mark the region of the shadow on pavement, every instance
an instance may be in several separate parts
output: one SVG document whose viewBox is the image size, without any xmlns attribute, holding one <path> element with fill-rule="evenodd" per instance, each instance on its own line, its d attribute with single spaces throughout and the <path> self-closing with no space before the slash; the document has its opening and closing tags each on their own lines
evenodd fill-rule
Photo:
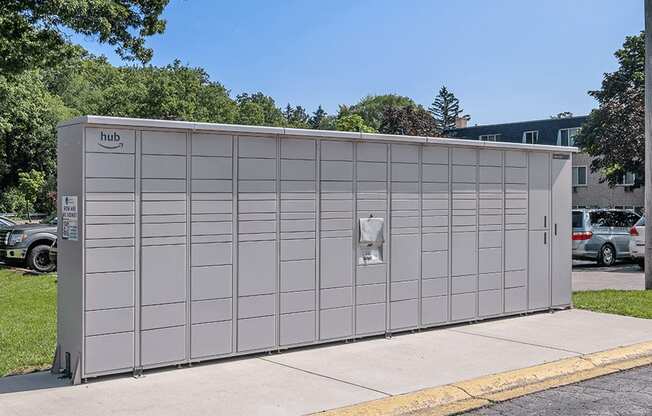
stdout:
<svg viewBox="0 0 652 416">
<path fill-rule="evenodd" d="M 48 389 L 69 386 L 70 384 L 70 379 L 59 379 L 57 375 L 52 374 L 48 371 L 42 371 L 28 374 L 8 376 L 0 378 L 0 394 Z"/>
<path fill-rule="evenodd" d="M 610 272 L 638 274 L 643 272 L 638 265 L 633 263 L 627 262 L 621 262 L 617 263 L 613 266 L 608 267 L 599 265 L 595 262 L 573 261 L 572 269 L 574 273 L 590 272 L 593 273 L 606 273 Z"/>
</svg>

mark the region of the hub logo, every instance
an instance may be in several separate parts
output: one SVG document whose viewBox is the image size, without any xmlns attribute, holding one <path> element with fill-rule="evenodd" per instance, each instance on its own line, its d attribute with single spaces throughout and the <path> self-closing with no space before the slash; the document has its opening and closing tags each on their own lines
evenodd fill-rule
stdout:
<svg viewBox="0 0 652 416">
<path fill-rule="evenodd" d="M 98 145 L 103 148 L 111 150 L 119 149 L 123 147 L 123 142 L 122 144 L 120 135 L 116 132 L 110 133 L 106 133 L 101 130 L 98 141 Z"/>
</svg>

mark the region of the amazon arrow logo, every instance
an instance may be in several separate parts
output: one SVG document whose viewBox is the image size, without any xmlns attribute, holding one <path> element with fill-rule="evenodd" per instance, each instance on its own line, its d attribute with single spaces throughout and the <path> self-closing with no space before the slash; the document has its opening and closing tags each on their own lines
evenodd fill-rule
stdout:
<svg viewBox="0 0 652 416">
<path fill-rule="evenodd" d="M 100 135 L 98 143 L 99 146 L 106 149 L 113 150 L 118 149 L 123 147 L 123 142 L 122 144 L 120 135 L 116 132 L 110 133 L 100 132 Z"/>
</svg>

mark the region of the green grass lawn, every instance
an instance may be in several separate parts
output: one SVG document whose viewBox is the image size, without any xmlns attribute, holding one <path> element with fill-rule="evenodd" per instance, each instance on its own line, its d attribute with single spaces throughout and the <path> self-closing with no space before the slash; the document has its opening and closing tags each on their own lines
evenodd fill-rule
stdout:
<svg viewBox="0 0 652 416">
<path fill-rule="evenodd" d="M 605 290 L 599 291 L 582 291 L 573 293 L 573 303 L 576 308 L 600 312 L 643 318 L 652 319 L 652 290 L 642 291 Z"/>
<path fill-rule="evenodd" d="M 33 275 L 0 266 L 0 376 L 30 371 L 50 367 L 56 343 L 56 274 L 40 275 Z"/>
</svg>

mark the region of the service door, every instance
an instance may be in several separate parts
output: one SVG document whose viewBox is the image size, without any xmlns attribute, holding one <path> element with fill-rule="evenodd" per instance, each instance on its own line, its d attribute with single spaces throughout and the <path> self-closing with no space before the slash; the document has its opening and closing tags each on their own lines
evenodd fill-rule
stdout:
<svg viewBox="0 0 652 416">
<path fill-rule="evenodd" d="M 552 256 L 552 306 L 563 306 L 571 304 L 571 270 L 572 266 L 571 255 L 571 202 L 572 198 L 571 191 L 571 162 L 570 155 L 564 154 L 553 154 L 551 170 L 552 188 Z"/>
<path fill-rule="evenodd" d="M 550 194 L 551 190 L 550 183 L 550 157 L 548 153 L 532 152 L 529 156 L 529 259 L 528 310 L 535 310 L 550 307 L 550 290 L 551 286 L 550 277 Z"/>
</svg>

